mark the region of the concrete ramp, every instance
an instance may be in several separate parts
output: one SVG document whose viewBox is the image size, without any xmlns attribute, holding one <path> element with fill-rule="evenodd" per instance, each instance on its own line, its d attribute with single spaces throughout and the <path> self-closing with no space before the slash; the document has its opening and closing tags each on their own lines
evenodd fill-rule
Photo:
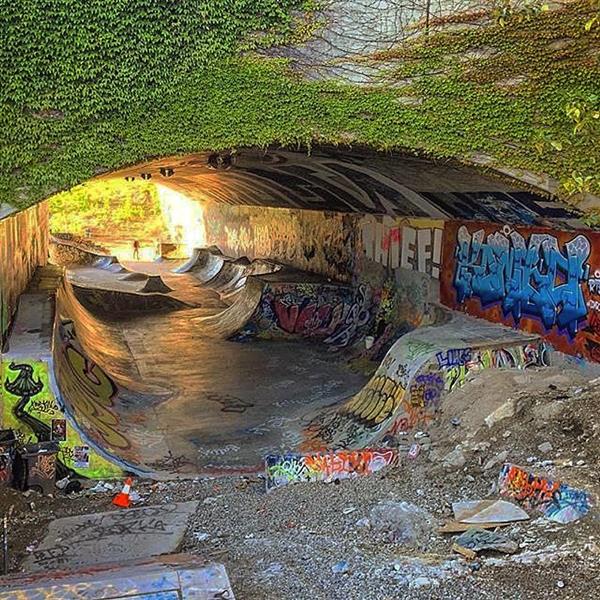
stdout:
<svg viewBox="0 0 600 600">
<path fill-rule="evenodd" d="M 366 386 L 347 402 L 324 409 L 311 418 L 305 432 L 304 451 L 345 448 L 353 449 L 375 444 L 387 434 L 426 428 L 435 417 L 446 393 L 461 386 L 469 373 L 488 368 L 524 368 L 547 365 L 547 348 L 538 336 L 527 334 L 454 312 L 452 318 L 448 323 L 416 329 L 399 339 L 388 352 L 382 363 Z"/>
<path fill-rule="evenodd" d="M 170 300 L 177 295 L 177 282 L 208 280 L 195 293 L 227 296 L 227 301 L 211 308 L 174 306 L 167 312 L 151 307 L 129 319 L 115 319 L 121 309 L 117 302 L 109 314 L 90 304 L 85 295 L 101 292 L 64 283 L 57 295 L 58 318 L 54 338 L 54 368 L 65 409 L 91 444 L 127 469 L 161 478 L 172 473 L 199 473 L 246 472 L 260 470 L 265 455 L 274 454 L 377 447 L 387 434 L 426 428 L 435 417 L 446 393 L 463 384 L 468 374 L 484 368 L 525 368 L 545 365 L 547 350 L 538 337 L 441 309 L 437 324 L 420 328 L 404 335 L 391 348 L 372 377 L 349 370 L 347 348 L 359 352 L 362 340 L 372 324 L 372 303 L 367 289 L 331 282 L 312 274 L 285 269 L 259 274 L 250 272 L 271 269 L 268 261 L 232 261 L 208 249 L 200 251 L 184 273 L 172 274 L 173 293 L 157 297 Z M 101 279 L 105 289 L 113 281 L 120 294 L 138 300 L 137 296 L 122 287 L 139 285 L 109 273 Z M 104 270 L 95 268 L 80 275 L 92 278 Z"/>
</svg>

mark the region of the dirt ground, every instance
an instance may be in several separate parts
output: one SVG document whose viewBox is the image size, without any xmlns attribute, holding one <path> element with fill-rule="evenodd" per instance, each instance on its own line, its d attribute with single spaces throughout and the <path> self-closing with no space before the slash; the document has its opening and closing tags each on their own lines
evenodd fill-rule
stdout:
<svg viewBox="0 0 600 600">
<path fill-rule="evenodd" d="M 190 523 L 181 550 L 225 564 L 238 600 L 315 600 L 323 598 L 340 600 L 435 599 L 539 599 L 552 597 L 575 599 L 597 598 L 597 575 L 600 564 L 600 522 L 596 505 L 583 519 L 567 525 L 558 524 L 531 510 L 529 520 L 502 530 L 520 546 L 513 555 L 486 553 L 471 562 L 451 550 L 453 536 L 432 531 L 419 536 L 416 548 L 392 541 L 372 527 L 371 510 L 380 500 L 406 501 L 428 511 L 438 524 L 452 516 L 451 503 L 459 500 L 498 498 L 497 479 L 504 460 L 584 489 L 599 497 L 600 420 L 597 408 L 600 380 L 588 381 L 575 370 L 563 371 L 555 367 L 537 370 L 486 370 L 445 399 L 440 417 L 427 437 L 417 437 L 422 452 L 413 460 L 403 454 L 415 439 L 413 435 L 390 441 L 400 446 L 403 457 L 400 466 L 365 478 L 330 484 L 296 484 L 265 493 L 264 481 L 260 476 L 161 482 L 136 481 L 134 486 L 142 498 L 142 506 L 196 498 L 200 506 Z M 88 493 L 66 496 L 57 490 L 53 498 L 7 490 L 0 497 L 2 511 L 14 506 L 9 523 L 10 571 L 17 571 L 24 556 L 42 539 L 48 522 L 56 517 L 112 510 L 111 493 Z M 513 402 L 514 414 L 488 427 L 484 419 L 509 400 Z M 458 448 L 465 460 L 463 466 L 450 466 L 444 458 Z"/>
</svg>

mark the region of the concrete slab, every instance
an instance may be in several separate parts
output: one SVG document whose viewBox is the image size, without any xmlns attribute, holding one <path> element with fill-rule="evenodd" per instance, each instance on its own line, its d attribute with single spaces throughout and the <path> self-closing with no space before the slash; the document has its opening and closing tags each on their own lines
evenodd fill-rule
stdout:
<svg viewBox="0 0 600 600">
<path fill-rule="evenodd" d="M 58 519 L 50 523 L 48 533 L 40 545 L 24 562 L 24 570 L 31 572 L 65 569 L 70 570 L 90 566 L 114 563 L 145 558 L 174 552 L 180 544 L 186 529 L 188 518 L 196 509 L 198 502 L 185 502 L 70 517 Z"/>
<path fill-rule="evenodd" d="M 84 600 L 132 598 L 138 600 L 212 600 L 219 598 L 235 599 L 225 568 L 222 564 L 206 564 L 199 558 L 186 555 L 172 555 L 127 564 L 111 565 L 84 569 L 66 574 L 62 571 L 58 572 L 45 572 L 32 575 L 22 574 L 0 578 L 0 600 L 41 600 L 47 598 L 66 600 Z"/>
</svg>

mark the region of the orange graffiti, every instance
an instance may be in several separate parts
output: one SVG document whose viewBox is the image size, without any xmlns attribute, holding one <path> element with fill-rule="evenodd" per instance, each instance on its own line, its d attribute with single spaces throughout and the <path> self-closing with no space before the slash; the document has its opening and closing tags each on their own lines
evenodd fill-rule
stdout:
<svg viewBox="0 0 600 600">
<path fill-rule="evenodd" d="M 310 471 L 323 474 L 325 478 L 332 477 L 337 474 L 346 473 L 355 473 L 358 475 L 367 475 L 383 467 L 381 466 L 394 464 L 397 460 L 397 454 L 394 450 L 376 451 L 365 449 L 367 450 L 347 451 L 341 451 L 319 454 L 308 455 L 304 457 L 304 462 L 306 466 Z"/>
<path fill-rule="evenodd" d="M 505 481 L 505 492 L 509 494 L 516 499 L 522 501 L 532 501 L 536 503 L 544 503 L 553 501 L 554 497 L 560 486 L 559 482 L 552 482 L 537 476 L 531 475 L 522 469 L 512 465 L 509 469 Z"/>
</svg>

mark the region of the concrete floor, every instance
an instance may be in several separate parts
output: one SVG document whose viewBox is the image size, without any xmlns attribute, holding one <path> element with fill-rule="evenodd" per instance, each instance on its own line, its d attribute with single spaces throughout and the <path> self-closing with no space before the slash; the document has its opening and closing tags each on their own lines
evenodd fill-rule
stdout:
<svg viewBox="0 0 600 600">
<path fill-rule="evenodd" d="M 114 407 L 119 423 L 119 432 L 129 440 L 131 449 L 121 452 L 120 457 L 147 470 L 188 473 L 205 472 L 252 471 L 260 467 L 267 453 L 296 450 L 302 439 L 303 418 L 321 407 L 347 399 L 361 389 L 368 377 L 350 371 L 343 356 L 329 352 L 325 346 L 303 341 L 255 341 L 243 343 L 211 338 L 204 334 L 202 320 L 195 317 L 218 314 L 224 306 L 215 292 L 191 285 L 189 276 L 166 275 L 165 279 L 174 290 L 172 296 L 184 296 L 195 308 L 159 313 L 117 315 L 99 310 L 91 312 L 73 302 L 59 301 L 59 310 L 74 321 L 78 338 L 87 354 L 118 384 L 120 390 Z M 123 275 L 86 267 L 69 270 L 68 276 L 72 284 L 101 286 L 106 289 L 131 288 L 131 284 L 121 280 Z M 151 266 L 153 273 L 173 267 L 167 263 L 163 267 Z M 150 271 L 141 262 L 127 267 Z"/>
</svg>

